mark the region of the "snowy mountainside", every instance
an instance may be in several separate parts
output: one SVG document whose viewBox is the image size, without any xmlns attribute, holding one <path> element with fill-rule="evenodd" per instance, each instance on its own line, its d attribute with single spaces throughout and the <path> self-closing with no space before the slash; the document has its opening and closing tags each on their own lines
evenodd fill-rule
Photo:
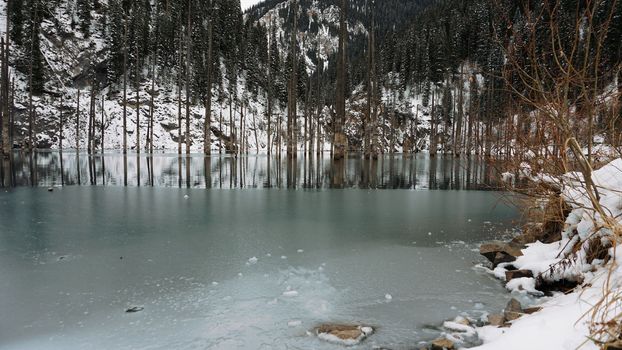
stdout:
<svg viewBox="0 0 622 350">
<path fill-rule="evenodd" d="M 33 130 L 38 148 L 60 148 L 61 118 L 63 123 L 63 148 L 87 147 L 88 117 L 91 101 L 92 80 L 105 81 L 109 55 L 106 46 L 106 29 L 111 20 L 104 9 L 112 4 L 112 0 L 100 0 L 91 8 L 90 36 L 85 36 L 79 29 L 76 2 L 71 0 L 57 0 L 47 3 L 39 31 L 40 49 L 44 64 L 45 77 L 43 93 L 32 97 L 34 120 Z M 185 132 L 185 88 L 178 89 L 176 68 L 157 66 L 155 71 L 169 73 L 156 76 L 154 83 L 147 63 L 138 82 L 129 81 L 127 93 L 127 140 L 129 149 L 146 148 L 148 121 L 151 111 L 150 103 L 152 93 L 154 97 L 154 149 L 177 150 L 180 135 L 178 126 L 181 122 L 182 139 Z M 268 122 L 266 110 L 265 89 L 260 87 L 258 93 L 250 93 L 246 88 L 249 77 L 244 68 L 237 72 L 235 93 L 230 92 L 225 63 L 221 61 L 219 72 L 223 77 L 219 86 L 213 86 L 211 122 L 211 149 L 230 147 L 230 135 L 235 134 L 238 141 L 244 138 L 244 148 L 266 150 L 268 141 Z M 334 64 L 338 43 L 339 9 L 335 1 L 317 0 L 299 0 L 298 39 L 300 56 L 309 80 L 316 73 L 319 60 L 323 63 L 322 92 L 323 106 L 318 116 L 324 149 L 330 148 L 334 75 Z M 120 149 L 123 144 L 123 90 L 120 83 L 98 85 L 94 98 L 95 120 L 95 144 L 99 149 L 103 137 L 105 149 Z M 245 13 L 245 19 L 276 34 L 281 69 L 285 70 L 290 43 L 292 22 L 290 16 L 292 0 L 263 2 Z M 28 48 L 23 45 L 14 47 L 12 70 L 15 83 L 14 126 L 14 147 L 24 147 L 28 142 L 30 105 L 29 78 L 25 63 L 29 55 Z M 348 52 L 352 59 L 365 54 L 368 33 L 365 0 L 349 1 L 348 24 Z M 193 95 L 190 99 L 190 133 L 193 152 L 202 150 L 205 112 L 204 103 Z M 350 124 L 360 123 L 363 92 L 353 83 L 348 104 L 353 107 L 348 118 Z M 277 102 L 273 105 L 272 142 L 276 140 L 277 120 L 283 122 L 281 130 L 285 129 L 285 105 Z M 300 99 L 297 117 L 301 120 L 315 108 L 302 106 L 310 100 Z M 413 1 L 406 12 L 414 13 L 431 1 Z M 406 0 L 398 0 L 382 5 L 381 14 L 390 11 Z M 299 149 L 303 148 L 302 120 L 299 124 Z M 6 3 L 0 2 L 0 11 L 7 14 Z M 237 96 L 232 104 L 229 100 L 231 95 Z M 182 114 L 178 113 L 180 99 Z M 144 62 L 150 62 L 151 57 L 146 57 Z M 382 128 L 391 128 L 388 123 Z M 221 91 L 226 91 L 224 99 Z M 352 138 L 357 138 L 353 130 Z"/>
</svg>

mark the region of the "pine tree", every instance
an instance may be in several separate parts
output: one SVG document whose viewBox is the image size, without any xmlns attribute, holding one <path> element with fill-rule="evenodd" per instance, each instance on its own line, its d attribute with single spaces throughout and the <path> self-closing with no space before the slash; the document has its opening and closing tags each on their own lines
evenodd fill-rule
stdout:
<svg viewBox="0 0 622 350">
<path fill-rule="evenodd" d="M 43 55 L 41 51 L 40 40 L 41 16 L 41 10 L 43 7 L 39 0 L 31 0 L 29 7 L 30 11 L 26 30 L 26 34 L 24 38 L 24 47 L 27 52 L 28 69 L 30 72 L 29 84 L 33 94 L 38 95 L 44 92 L 45 76 L 45 65 Z"/>
<path fill-rule="evenodd" d="M 90 30 L 92 17 L 91 13 L 92 9 L 92 0 L 76 0 L 76 7 L 77 13 L 79 20 L 79 26 L 80 30 L 87 39 L 90 35 Z"/>
<path fill-rule="evenodd" d="M 109 84 L 117 83 L 119 78 L 124 74 L 123 66 L 124 64 L 124 48 L 125 16 L 122 9 L 120 0 L 110 0 L 108 7 L 108 23 L 106 35 L 107 59 L 107 78 Z"/>
<path fill-rule="evenodd" d="M 24 24 L 24 14 L 23 10 L 24 0 L 11 0 L 10 4 L 10 8 L 8 10 L 10 14 L 10 35 L 11 39 L 15 44 L 20 45 L 22 44 Z"/>
</svg>

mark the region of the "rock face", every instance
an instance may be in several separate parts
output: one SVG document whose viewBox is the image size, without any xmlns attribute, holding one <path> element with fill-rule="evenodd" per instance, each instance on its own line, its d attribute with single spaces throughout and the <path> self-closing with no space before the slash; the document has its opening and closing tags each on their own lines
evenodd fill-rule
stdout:
<svg viewBox="0 0 622 350">
<path fill-rule="evenodd" d="M 330 342 L 343 344 L 344 345 L 356 345 L 373 333 L 374 329 L 372 327 L 356 325 L 332 324 L 324 324 L 315 328 L 315 333 L 319 338 Z"/>
<path fill-rule="evenodd" d="M 493 267 L 496 267 L 498 264 L 506 262 L 511 262 L 516 260 L 516 257 L 523 255 L 521 251 L 523 247 L 522 245 L 510 242 L 511 243 L 507 243 L 498 241 L 492 241 L 494 242 L 485 243 L 480 246 L 480 254 L 486 257 L 489 261 L 493 263 Z"/>
<path fill-rule="evenodd" d="M 505 273 L 506 281 L 510 281 L 517 278 L 523 278 L 527 277 L 529 278 L 533 277 L 533 272 L 529 270 L 515 270 L 511 271 L 506 271 Z"/>
<path fill-rule="evenodd" d="M 435 340 L 431 343 L 431 345 L 430 350 L 454 350 L 455 348 L 455 344 L 451 341 L 445 338 L 440 338 Z"/>
<path fill-rule="evenodd" d="M 519 301 L 513 298 L 508 303 L 504 311 L 504 316 L 507 321 L 511 321 L 517 319 L 522 316 L 523 312 L 522 306 L 521 305 Z"/>
</svg>

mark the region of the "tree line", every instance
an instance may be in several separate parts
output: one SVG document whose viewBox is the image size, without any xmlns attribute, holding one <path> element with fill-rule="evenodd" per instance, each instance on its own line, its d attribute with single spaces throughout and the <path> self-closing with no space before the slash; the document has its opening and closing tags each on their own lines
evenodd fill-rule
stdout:
<svg viewBox="0 0 622 350">
<path fill-rule="evenodd" d="M 177 87 L 178 152 L 190 153 L 190 106 L 204 106 L 203 149 L 209 155 L 212 135 L 224 141 L 228 152 L 241 152 L 247 126 L 234 127 L 233 115 L 236 108 L 242 112 L 247 101 L 258 101 L 265 107 L 264 126 L 268 139 L 267 152 L 279 154 L 285 144 L 288 156 L 295 157 L 301 143 L 306 152 L 320 152 L 323 142 L 329 142 L 336 158 L 342 158 L 346 151 L 362 151 L 367 157 L 397 150 L 399 145 L 406 152 L 424 149 L 421 140 L 429 139 L 430 153 L 508 153 L 519 125 L 512 116 L 528 107 L 517 96 L 527 89 L 507 57 L 519 56 L 526 47 L 518 45 L 520 39 L 526 40 L 535 22 L 538 36 L 531 39 L 537 54 L 522 58 L 522 67 L 553 66 L 554 57 L 548 36 L 553 21 L 563 44 L 578 41 L 585 58 L 600 49 L 599 71 L 606 72 L 595 86 L 599 92 L 613 81 L 621 82 L 622 1 L 602 0 L 591 3 L 572 0 L 554 0 L 542 2 L 519 2 L 508 0 L 421 0 L 417 1 L 323 0 L 315 3 L 324 8 L 332 6 L 338 10 L 339 18 L 327 28 L 338 40 L 338 46 L 331 51 L 319 44 L 320 26 L 310 0 L 291 0 L 277 12 L 282 24 L 265 17 L 281 1 L 269 0 L 242 13 L 239 0 L 108 0 L 9 0 L 7 34 L 2 47 L 2 134 L 4 154 L 9 154 L 13 128 L 10 65 L 27 78 L 29 99 L 27 148 L 35 148 L 32 129 L 36 118 L 32 96 L 55 93 L 59 97 L 62 146 L 63 112 L 63 89 L 81 79 L 89 88 L 88 150 L 93 150 L 96 129 L 105 127 L 95 116 L 95 96 L 106 89 L 109 96 L 123 95 L 123 151 L 127 151 L 128 94 L 137 93 L 144 80 L 150 80 L 152 85 L 146 149 L 152 151 L 155 83 Z M 101 51 L 74 81 L 54 82 L 50 75 L 41 45 L 43 21 L 58 23 L 57 11 L 65 11 L 77 36 L 96 39 L 102 43 Z M 225 135 L 222 116 L 215 127 L 212 102 L 229 107 L 229 135 Z M 594 11 L 589 28 L 595 30 L 577 39 L 573 28 L 585 19 L 586 10 Z M 366 33 L 357 36 L 346 29 L 355 23 L 362 23 Z M 600 125 L 619 125 L 620 121 L 602 118 Z M 601 47 L 597 49 L 590 37 L 604 37 Z M 548 20 L 537 21 L 535 16 L 545 14 Z M 141 131 L 138 127 L 135 136 L 139 141 Z M 359 103 L 361 113 L 353 113 Z M 137 120 L 140 103 L 137 95 Z"/>
</svg>

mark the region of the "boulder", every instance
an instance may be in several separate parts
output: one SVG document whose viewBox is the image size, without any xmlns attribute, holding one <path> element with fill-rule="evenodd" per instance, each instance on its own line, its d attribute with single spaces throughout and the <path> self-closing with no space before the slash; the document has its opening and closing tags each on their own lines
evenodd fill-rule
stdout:
<svg viewBox="0 0 622 350">
<path fill-rule="evenodd" d="M 491 263 L 492 261 L 494 267 L 501 263 L 506 262 L 511 262 L 516 260 L 516 257 L 523 255 L 521 251 L 523 247 L 522 245 L 510 242 L 508 243 L 497 241 L 485 243 L 480 246 L 480 254 L 487 258 Z"/>
<path fill-rule="evenodd" d="M 339 343 L 345 345 L 356 345 L 373 333 L 373 329 L 372 327 L 356 325 L 334 324 L 323 324 L 315 328 L 315 333 L 320 339 L 335 343 Z"/>
<path fill-rule="evenodd" d="M 431 343 L 431 345 L 430 350 L 454 350 L 455 348 L 455 344 L 451 340 L 444 338 L 440 338 L 435 340 Z"/>
<path fill-rule="evenodd" d="M 506 271 L 505 273 L 506 281 L 510 281 L 517 278 L 522 278 L 526 277 L 531 278 L 533 277 L 533 272 L 530 270 L 515 270 L 511 271 Z"/>
<path fill-rule="evenodd" d="M 505 323 L 505 319 L 504 315 L 500 314 L 492 314 L 488 315 L 488 323 L 493 326 L 500 327 L 504 325 Z"/>
<path fill-rule="evenodd" d="M 521 305 L 519 301 L 513 298 L 508 302 L 508 303 L 505 309 L 504 310 L 504 316 L 507 321 L 511 321 L 517 319 L 523 315 L 523 310 Z"/>
</svg>

